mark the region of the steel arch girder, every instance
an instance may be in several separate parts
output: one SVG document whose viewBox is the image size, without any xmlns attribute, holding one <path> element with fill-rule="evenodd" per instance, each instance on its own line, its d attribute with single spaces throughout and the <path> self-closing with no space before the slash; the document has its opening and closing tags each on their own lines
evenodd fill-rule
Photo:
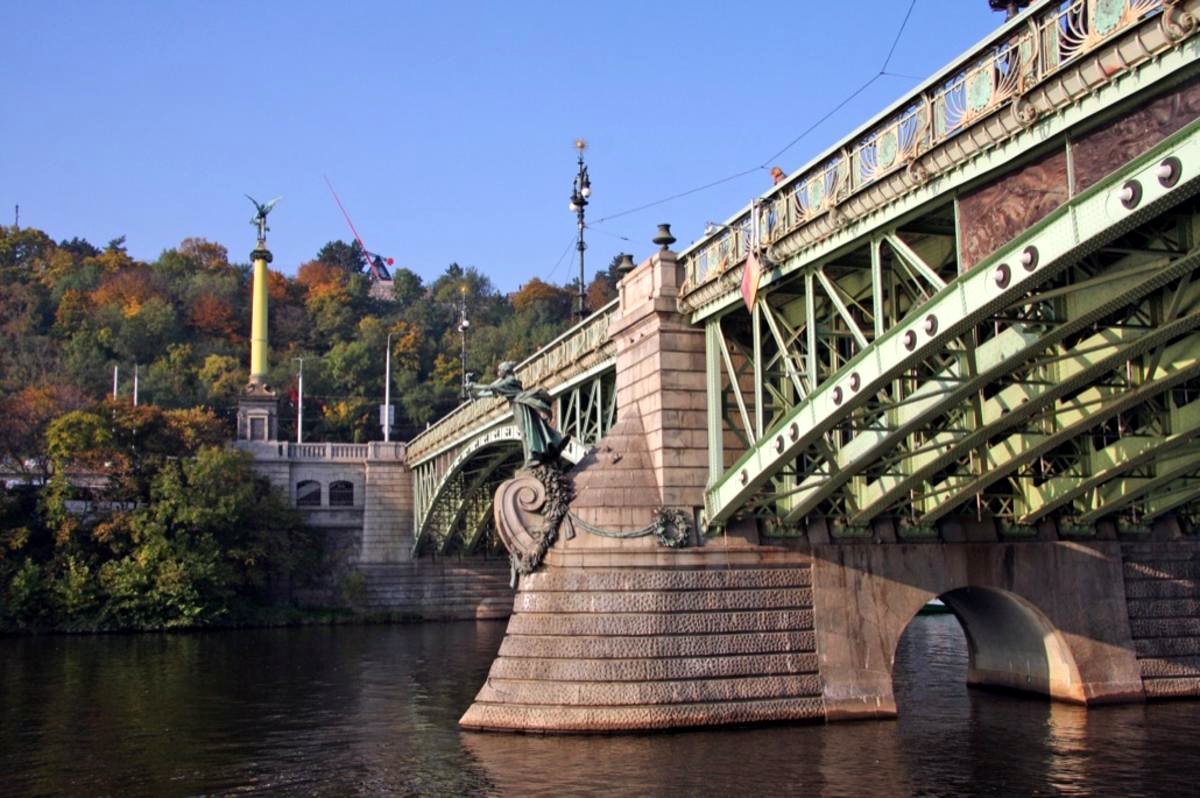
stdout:
<svg viewBox="0 0 1200 798">
<path fill-rule="evenodd" d="M 1188 479 L 1190 474 L 1200 470 L 1200 453 L 1186 452 L 1173 457 L 1161 458 L 1155 465 L 1155 477 L 1131 478 L 1122 478 L 1110 481 L 1099 489 L 1102 494 L 1098 499 L 1099 506 L 1077 516 L 1076 521 L 1082 524 L 1091 524 L 1103 517 L 1123 509 L 1145 497 L 1165 496 L 1172 492 L 1172 486 Z"/>
<path fill-rule="evenodd" d="M 1050 513 L 1065 507 L 1078 507 L 1077 502 L 1086 500 L 1090 492 L 1092 505 L 1084 511 L 1094 519 L 1113 511 L 1105 504 L 1106 487 L 1131 470 L 1153 464 L 1157 472 L 1179 450 L 1195 442 L 1200 433 L 1200 401 L 1194 401 L 1180 408 L 1173 420 L 1171 433 L 1165 437 L 1147 435 L 1122 438 L 1099 450 L 1092 449 L 1089 456 L 1090 472 L 1087 476 L 1057 476 L 1040 485 L 1034 485 L 1032 479 L 1021 479 L 1020 492 L 1026 514 L 1017 517 L 1015 523 L 1024 526 L 1032 525 Z M 1143 476 L 1130 479 L 1130 484 L 1141 484 L 1150 481 Z M 1123 499 L 1130 491 L 1119 488 L 1115 494 Z"/>
<path fill-rule="evenodd" d="M 786 498 L 784 523 L 793 523 L 811 511 L 882 454 L 892 450 L 925 422 L 962 403 L 983 386 L 1022 367 L 1032 358 L 1120 307 L 1137 301 L 1171 281 L 1200 267 L 1200 248 L 1173 259 L 1156 259 L 1127 274 L 1122 262 L 1115 264 L 1101 276 L 1104 280 L 1075 294 L 1073 316 L 1042 334 L 1035 332 L 1039 325 L 1013 325 L 977 347 L 972 375 L 961 360 L 926 381 L 899 405 L 890 410 L 889 428 L 862 431 L 839 450 L 835 472 L 831 476 L 812 475 Z"/>
<path fill-rule="evenodd" d="M 1176 156 L 1185 164 L 1200 163 L 1200 121 L 1195 121 L 1069 201 L 932 297 L 922 308 L 850 360 L 834 377 L 815 389 L 806 401 L 791 409 L 705 493 L 705 511 L 709 524 L 721 524 L 729 520 L 751 496 L 812 444 L 903 371 L 923 361 L 999 308 L 1010 306 L 1032 288 L 1103 244 L 1190 195 L 1199 181 L 1195 174 L 1171 186 L 1161 185 L 1154 175 L 1157 164 L 1165 157 Z M 1037 247 L 1039 265 L 1032 273 L 1013 266 L 1006 287 L 1000 287 L 992 272 L 997 263 L 1019 263 L 1018 255 L 1028 247 Z M 1135 178 L 1142 187 L 1142 202 L 1133 209 L 1126 210 L 1118 198 L 1122 185 Z M 910 350 L 903 343 L 910 334 L 916 345 Z M 852 388 L 850 377 L 856 375 L 857 390 Z"/>
<path fill-rule="evenodd" d="M 465 444 L 437 481 L 429 489 L 428 505 L 423 516 L 414 519 L 417 529 L 412 548 L 414 555 L 420 552 L 428 540 L 439 517 L 447 513 L 451 514 L 448 531 L 461 519 L 464 502 L 469 498 L 470 490 L 459 496 L 453 496 L 455 480 L 460 478 L 465 467 L 480 456 L 481 451 L 500 446 L 510 449 L 520 447 L 520 431 L 514 424 L 507 424 L 490 429 Z M 562 453 L 562 458 L 573 464 L 578 463 L 586 454 L 589 449 L 573 439 Z M 438 539 L 439 548 L 444 550 L 449 541 L 441 535 Z M 498 465 L 503 465 L 505 458 L 501 457 Z M 448 509 L 445 505 L 448 501 L 452 504 Z"/>
<path fill-rule="evenodd" d="M 885 476 L 868 486 L 859 497 L 860 506 L 850 523 L 863 524 L 883 513 L 928 477 L 936 473 L 998 433 L 1016 426 L 1095 378 L 1112 371 L 1131 358 L 1169 342 L 1173 338 L 1200 326 L 1200 312 L 1153 332 L 1138 334 L 1117 328 L 1099 333 L 1088 341 L 1103 342 L 1103 349 L 1094 349 L 1086 354 L 1064 357 L 1058 364 L 1058 381 L 1050 385 L 1022 383 L 1012 383 L 983 404 L 984 426 L 969 432 L 944 432 L 935 438 L 929 450 L 910 457 L 910 472 L 902 476 Z M 1083 400 L 1074 398 L 1057 411 L 1062 414 L 1086 412 Z M 1114 343 L 1109 339 L 1129 336 L 1128 344 Z M 1096 357 L 1098 352 L 1104 352 L 1103 357 Z"/>
<path fill-rule="evenodd" d="M 1104 392 L 1094 388 L 1082 395 L 1080 400 L 1062 404 L 1062 415 L 1071 420 L 1068 425 L 1052 433 L 1018 433 L 987 449 L 979 475 L 968 477 L 955 476 L 948 479 L 956 484 L 951 486 L 947 495 L 938 490 L 939 502 L 937 507 L 919 517 L 918 523 L 924 525 L 932 524 L 951 512 L 967 499 L 1053 448 L 1084 434 L 1098 424 L 1168 390 L 1185 381 L 1200 376 L 1200 337 L 1194 336 L 1178 343 L 1194 352 L 1194 356 L 1159 366 L 1158 373 L 1133 391 L 1116 392 L 1111 400 L 1105 402 Z"/>
</svg>

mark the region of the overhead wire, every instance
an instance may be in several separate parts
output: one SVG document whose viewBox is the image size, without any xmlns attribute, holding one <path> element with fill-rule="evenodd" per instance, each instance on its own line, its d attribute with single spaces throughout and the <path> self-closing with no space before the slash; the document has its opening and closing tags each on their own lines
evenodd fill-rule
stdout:
<svg viewBox="0 0 1200 798">
<path fill-rule="evenodd" d="M 681 192 L 676 193 L 632 208 L 622 210 L 591 222 L 589 226 L 603 224 L 612 220 L 655 207 L 723 184 L 762 170 L 766 170 L 774 161 L 793 147 L 831 117 L 851 102 L 882 77 L 895 77 L 911 79 L 919 79 L 911 76 L 888 72 L 887 69 L 909 22 L 917 0 L 910 0 L 909 6 L 878 72 L 848 95 L 830 110 L 806 128 L 783 148 L 773 154 L 758 165 Z"/>
<path fill-rule="evenodd" d="M 572 236 L 568 243 L 568 244 L 546 277 L 546 282 L 550 282 L 558 270 L 570 249 L 576 242 L 575 236 Z"/>
</svg>

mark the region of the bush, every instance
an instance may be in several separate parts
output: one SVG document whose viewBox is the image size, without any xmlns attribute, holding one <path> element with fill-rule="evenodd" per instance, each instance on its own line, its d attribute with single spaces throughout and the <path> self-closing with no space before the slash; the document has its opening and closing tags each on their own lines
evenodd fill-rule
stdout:
<svg viewBox="0 0 1200 798">
<path fill-rule="evenodd" d="M 51 627 L 68 630 L 177 628 L 250 621 L 272 602 L 272 585 L 305 579 L 321 562 L 317 537 L 303 526 L 297 512 L 263 480 L 256 476 L 246 455 L 213 446 L 211 415 L 194 411 L 167 413 L 157 411 L 105 414 L 76 411 L 50 425 L 55 441 L 55 476 L 39 493 L 19 499 L 5 496 L 0 503 L 0 630 Z M 67 477 L 67 457 L 73 463 L 116 463 L 100 498 L 132 499 L 135 507 L 87 518 L 68 511 L 67 501 L 75 491 Z"/>
</svg>

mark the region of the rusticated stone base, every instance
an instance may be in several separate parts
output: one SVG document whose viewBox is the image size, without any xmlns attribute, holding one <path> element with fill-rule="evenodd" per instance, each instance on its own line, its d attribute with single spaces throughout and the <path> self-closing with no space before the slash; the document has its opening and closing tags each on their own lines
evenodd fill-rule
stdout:
<svg viewBox="0 0 1200 798">
<path fill-rule="evenodd" d="M 1131 631 L 1146 697 L 1151 699 L 1200 697 L 1200 543 L 1193 541 L 1158 542 L 1148 541 L 1123 544 L 1125 588 Z"/>
<path fill-rule="evenodd" d="M 779 721 L 824 720 L 824 712 L 813 630 L 811 567 L 805 559 L 780 567 L 739 567 L 721 570 L 650 568 L 547 568 L 521 579 L 507 633 L 487 680 L 460 723 L 468 729 L 546 732 L 614 732 Z"/>
</svg>

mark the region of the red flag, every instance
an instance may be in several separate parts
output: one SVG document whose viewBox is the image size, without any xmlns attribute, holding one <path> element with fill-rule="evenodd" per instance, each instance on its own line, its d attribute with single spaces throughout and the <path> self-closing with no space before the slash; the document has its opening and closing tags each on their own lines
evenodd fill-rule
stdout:
<svg viewBox="0 0 1200 798">
<path fill-rule="evenodd" d="M 741 287 L 741 292 L 748 310 L 752 310 L 757 295 L 762 271 L 760 262 L 752 250 L 748 255 L 744 266 Z"/>
</svg>

